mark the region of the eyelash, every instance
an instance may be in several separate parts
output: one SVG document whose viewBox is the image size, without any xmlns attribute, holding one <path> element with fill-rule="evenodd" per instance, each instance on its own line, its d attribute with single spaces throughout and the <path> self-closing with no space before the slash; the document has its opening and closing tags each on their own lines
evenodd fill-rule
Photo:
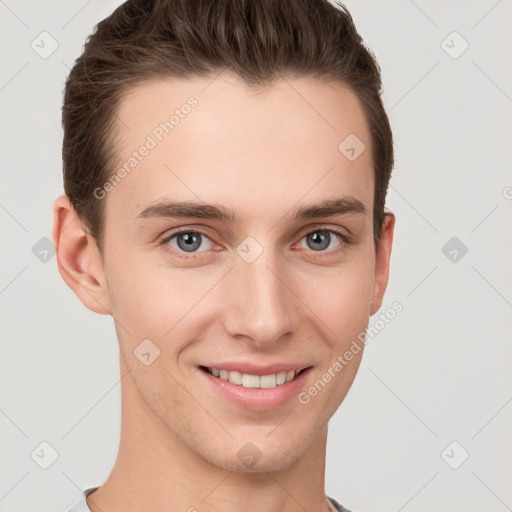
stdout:
<svg viewBox="0 0 512 512">
<path fill-rule="evenodd" d="M 331 233 L 333 233 L 339 237 L 340 243 L 336 248 L 329 251 L 307 251 L 313 253 L 313 258 L 319 258 L 333 256 L 346 250 L 346 249 L 352 242 L 352 236 L 351 236 L 340 230 L 333 228 L 317 228 L 307 232 L 300 238 L 299 242 L 306 237 L 311 234 L 324 231 Z M 192 233 L 199 234 L 211 240 L 209 236 L 201 230 L 188 228 L 190 229 L 182 229 L 165 234 L 160 240 L 159 244 L 166 247 L 164 248 L 170 251 L 179 258 L 186 259 L 197 259 L 201 257 L 203 252 L 207 252 L 209 251 L 204 251 L 197 253 L 192 252 L 185 256 L 182 255 L 188 253 L 179 251 L 167 245 L 170 240 L 181 233 Z"/>
</svg>

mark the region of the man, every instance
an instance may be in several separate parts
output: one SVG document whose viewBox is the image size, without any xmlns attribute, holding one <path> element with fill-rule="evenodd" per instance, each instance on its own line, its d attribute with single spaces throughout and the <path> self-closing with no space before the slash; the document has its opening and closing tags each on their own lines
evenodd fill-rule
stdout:
<svg viewBox="0 0 512 512">
<path fill-rule="evenodd" d="M 61 276 L 88 309 L 113 316 L 120 349 L 122 424 L 118 457 L 107 480 L 100 486 L 86 489 L 72 511 L 259 511 L 272 512 L 348 510 L 323 491 L 328 422 L 348 393 L 361 361 L 368 318 L 380 309 L 387 284 L 395 218 L 383 208 L 393 163 L 392 134 L 381 101 L 379 68 L 359 36 L 346 9 L 323 0 L 154 0 L 129 0 L 98 25 L 67 79 L 63 111 L 64 140 L 63 149 L 65 194 L 55 200 L 53 234 Z"/>
</svg>

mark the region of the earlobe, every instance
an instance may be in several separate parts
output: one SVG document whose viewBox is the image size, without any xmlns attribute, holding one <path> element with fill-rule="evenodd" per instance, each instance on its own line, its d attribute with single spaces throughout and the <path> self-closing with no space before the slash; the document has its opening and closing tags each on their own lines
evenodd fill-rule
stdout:
<svg viewBox="0 0 512 512">
<path fill-rule="evenodd" d="M 390 260 L 393 240 L 395 221 L 395 215 L 387 210 L 383 223 L 381 235 L 376 254 L 374 283 L 373 296 L 371 301 L 370 316 L 374 315 L 380 308 L 382 304 L 385 291 L 387 286 L 389 275 Z"/>
<path fill-rule="evenodd" d="M 100 314 L 112 314 L 106 283 L 104 276 L 101 256 L 94 240 L 86 231 L 80 222 L 68 197 L 64 193 L 55 200 L 53 210 L 53 228 L 52 233 L 53 241 L 56 247 L 56 257 L 59 271 L 63 279 L 87 308 Z"/>
</svg>

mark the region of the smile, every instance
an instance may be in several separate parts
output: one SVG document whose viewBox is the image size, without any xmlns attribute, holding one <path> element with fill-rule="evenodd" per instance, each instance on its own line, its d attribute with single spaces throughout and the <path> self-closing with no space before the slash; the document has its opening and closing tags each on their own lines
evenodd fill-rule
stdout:
<svg viewBox="0 0 512 512">
<path fill-rule="evenodd" d="M 283 371 L 277 373 L 265 375 L 255 375 L 243 373 L 236 371 L 229 371 L 222 369 L 200 366 L 201 369 L 213 376 L 236 385 L 246 388 L 274 388 L 292 381 L 299 375 L 309 367 L 295 370 Z"/>
</svg>

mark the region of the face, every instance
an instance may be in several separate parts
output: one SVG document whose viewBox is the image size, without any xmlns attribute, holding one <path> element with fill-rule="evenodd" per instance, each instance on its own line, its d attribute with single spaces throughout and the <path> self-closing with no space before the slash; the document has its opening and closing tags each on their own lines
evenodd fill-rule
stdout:
<svg viewBox="0 0 512 512">
<path fill-rule="evenodd" d="M 123 404 L 132 403 L 133 421 L 162 424 L 169 435 L 205 461 L 228 470 L 242 472 L 286 469 L 302 458 L 345 397 L 355 377 L 363 352 L 361 338 L 371 315 L 379 309 L 387 280 L 394 217 L 387 216 L 379 251 L 375 250 L 372 227 L 374 184 L 369 131 L 357 96 L 341 83 L 326 84 L 307 78 L 283 80 L 255 93 L 228 77 L 214 79 L 152 81 L 138 86 L 123 99 L 118 111 L 118 167 L 130 169 L 98 193 L 106 208 L 104 259 L 94 295 L 114 318 L 123 367 L 129 371 L 130 389 L 123 390 Z M 288 382 L 279 384 L 294 369 L 309 368 Z M 352 133 L 356 157 L 342 143 Z M 254 387 L 255 376 L 271 375 L 257 381 L 263 388 L 247 388 L 238 382 Z M 260 459 L 255 467 L 249 465 L 244 454 Z M 219 378 L 205 371 L 207 367 L 219 369 Z M 161 125 L 175 113 L 172 127 Z M 343 355 L 352 350 L 350 361 Z"/>
</svg>

